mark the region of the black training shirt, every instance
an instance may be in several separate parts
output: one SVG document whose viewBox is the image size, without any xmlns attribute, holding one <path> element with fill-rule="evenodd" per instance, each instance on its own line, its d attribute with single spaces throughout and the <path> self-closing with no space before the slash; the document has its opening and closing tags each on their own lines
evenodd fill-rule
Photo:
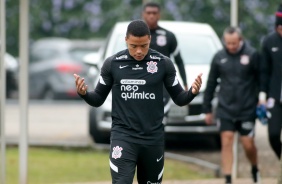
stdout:
<svg viewBox="0 0 282 184">
<path fill-rule="evenodd" d="M 163 85 L 165 86 L 174 102 L 178 105 L 186 105 L 196 96 L 192 94 L 191 89 L 188 91 L 183 90 L 176 77 L 176 72 L 173 64 L 169 58 L 151 49 L 149 49 L 148 53 L 142 61 L 137 61 L 132 57 L 129 54 L 128 50 L 126 49 L 106 59 L 101 70 L 101 73 L 99 81 L 94 91 L 85 93 L 87 94 L 80 96 L 89 104 L 96 107 L 102 105 L 110 91 L 112 90 L 112 121 L 111 140 L 115 139 L 127 141 L 140 144 L 153 145 L 164 145 L 164 127 L 162 123 L 164 114 L 163 93 Z"/>
</svg>

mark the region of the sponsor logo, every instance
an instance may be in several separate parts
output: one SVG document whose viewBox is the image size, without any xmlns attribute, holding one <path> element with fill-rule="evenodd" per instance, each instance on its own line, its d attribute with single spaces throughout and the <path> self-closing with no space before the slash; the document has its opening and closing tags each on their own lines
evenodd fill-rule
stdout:
<svg viewBox="0 0 282 184">
<path fill-rule="evenodd" d="M 121 157 L 122 156 L 122 152 L 123 148 L 118 146 L 114 147 L 113 146 L 112 158 L 116 159 Z"/>
<path fill-rule="evenodd" d="M 157 66 L 157 62 L 149 61 L 151 62 L 147 62 L 148 67 L 147 65 L 147 70 L 149 73 L 153 73 L 152 74 L 157 72 L 158 68 Z"/>
<path fill-rule="evenodd" d="M 153 59 L 158 59 L 160 61 L 161 58 L 157 56 L 153 55 L 150 55 L 150 58 Z"/>
<path fill-rule="evenodd" d="M 122 79 L 121 82 L 121 84 L 125 84 L 140 85 L 145 85 L 146 83 L 146 81 L 145 80 L 131 79 Z"/>
<path fill-rule="evenodd" d="M 241 64 L 244 65 L 248 65 L 249 63 L 249 56 L 247 55 L 242 55 L 240 61 Z"/>
<path fill-rule="evenodd" d="M 272 49 L 272 52 L 276 52 L 280 49 L 277 47 L 272 47 L 271 51 Z"/>
<path fill-rule="evenodd" d="M 128 65 L 121 66 L 120 64 L 119 68 L 122 69 L 128 66 Z"/>
<path fill-rule="evenodd" d="M 121 85 L 121 92 L 122 90 L 121 97 L 123 98 L 127 101 L 129 99 L 155 99 L 155 94 L 153 93 L 147 93 L 143 91 L 144 92 L 138 92 L 139 88 L 137 85 Z"/>
<path fill-rule="evenodd" d="M 158 162 L 163 158 L 163 154 L 159 159 L 157 157 L 157 162 Z"/>
<path fill-rule="evenodd" d="M 140 67 L 138 64 L 134 67 L 132 67 L 132 70 L 143 70 L 143 67 Z"/>
<path fill-rule="evenodd" d="M 165 46 L 167 43 L 167 41 L 166 36 L 160 35 L 156 37 L 156 41 L 157 45 L 161 46 Z"/>
<path fill-rule="evenodd" d="M 126 59 L 129 57 L 126 55 L 122 55 L 118 57 L 116 57 L 117 60 Z"/>
<path fill-rule="evenodd" d="M 148 93 L 144 91 L 139 91 L 139 86 L 137 85 L 145 85 L 146 83 L 146 81 L 144 80 L 126 79 L 122 79 L 121 82 L 121 97 L 126 101 L 129 99 L 155 99 L 155 94 L 153 93 Z"/>
</svg>

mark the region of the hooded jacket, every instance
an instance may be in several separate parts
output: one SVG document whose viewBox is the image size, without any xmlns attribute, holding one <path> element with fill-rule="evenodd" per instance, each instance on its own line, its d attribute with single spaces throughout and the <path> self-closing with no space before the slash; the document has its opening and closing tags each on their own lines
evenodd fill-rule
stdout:
<svg viewBox="0 0 282 184">
<path fill-rule="evenodd" d="M 240 49 L 236 54 L 232 54 L 228 52 L 225 48 L 220 51 L 216 53 L 212 61 L 207 83 L 206 89 L 204 94 L 203 111 L 204 113 L 208 113 L 212 112 L 212 107 L 211 102 L 214 96 L 217 85 L 219 88 L 217 95 L 218 97 L 218 104 L 216 112 L 216 117 L 236 121 L 241 121 L 254 119 L 256 116 L 256 107 L 258 102 L 259 82 L 259 75 L 260 71 L 259 66 L 259 59 L 258 54 L 254 48 L 243 43 L 242 47 Z"/>
</svg>

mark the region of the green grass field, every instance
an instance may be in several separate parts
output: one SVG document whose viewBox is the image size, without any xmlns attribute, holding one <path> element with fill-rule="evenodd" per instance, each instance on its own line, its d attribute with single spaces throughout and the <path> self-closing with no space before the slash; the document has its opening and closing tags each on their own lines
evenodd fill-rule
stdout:
<svg viewBox="0 0 282 184">
<path fill-rule="evenodd" d="M 41 148 L 33 147 L 29 148 L 28 167 L 28 184 L 42 184 L 65 183 L 85 182 L 102 181 L 110 181 L 110 174 L 108 152 L 106 151 L 99 151 L 91 149 L 71 149 L 49 148 Z M 203 173 L 202 174 L 190 168 L 187 164 L 166 159 L 165 163 L 164 180 L 171 180 L 175 179 L 180 180 L 190 179 L 211 178 L 211 175 Z M 6 161 L 7 176 L 6 177 L 6 183 L 11 184 L 15 184 L 19 183 L 19 157 L 18 148 L 7 148 Z"/>
</svg>

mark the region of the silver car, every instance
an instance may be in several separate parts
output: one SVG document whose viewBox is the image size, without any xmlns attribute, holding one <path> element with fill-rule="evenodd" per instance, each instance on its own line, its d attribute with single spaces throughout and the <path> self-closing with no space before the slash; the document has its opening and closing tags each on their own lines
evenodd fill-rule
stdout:
<svg viewBox="0 0 282 184">
<path fill-rule="evenodd" d="M 165 128 L 166 138 L 180 139 L 181 135 L 187 136 L 189 134 L 211 135 L 220 145 L 219 132 L 216 124 L 209 126 L 207 126 L 204 121 L 205 116 L 202 112 L 203 93 L 205 89 L 207 79 L 211 61 L 215 53 L 223 47 L 220 40 L 211 26 L 204 23 L 197 23 L 173 21 L 160 21 L 159 25 L 173 32 L 176 36 L 181 52 L 182 57 L 185 63 L 185 67 L 186 71 L 188 84 L 191 85 L 196 76 L 201 72 L 203 73 L 203 84 L 200 93 L 189 105 L 182 107 L 175 105 L 171 100 L 171 104 L 168 118 L 165 122 Z M 104 143 L 109 142 L 110 131 L 111 127 L 111 93 L 100 108 L 90 108 L 89 117 L 89 132 L 95 142 L 100 143 Z M 106 58 L 126 48 L 125 41 L 125 33 L 129 22 L 119 22 L 115 24 L 108 38 L 104 47 L 102 47 L 98 54 L 93 54 L 92 57 L 85 57 L 85 62 L 94 65 L 99 69 Z M 214 103 L 214 109 L 216 106 L 216 97 Z M 97 80 L 94 84 L 94 87 L 97 83 Z"/>
<path fill-rule="evenodd" d="M 83 61 L 82 63 L 82 58 L 87 54 L 98 50 L 101 45 L 103 44 L 103 40 L 72 40 L 65 38 L 46 38 L 35 41 L 31 46 L 30 54 L 29 75 L 29 92 L 30 98 L 43 99 L 78 99 L 79 97 L 77 94 L 75 86 L 73 80 L 73 73 L 77 73 L 81 75 L 85 75 L 88 71 L 88 67 Z M 94 82 L 87 78 L 85 80 L 88 82 Z"/>
<path fill-rule="evenodd" d="M 18 90 L 18 78 L 19 64 L 16 58 L 10 54 L 8 53 L 6 53 L 4 57 L 5 62 L 6 80 L 6 97 L 9 98 L 14 98 L 17 96 Z"/>
</svg>

